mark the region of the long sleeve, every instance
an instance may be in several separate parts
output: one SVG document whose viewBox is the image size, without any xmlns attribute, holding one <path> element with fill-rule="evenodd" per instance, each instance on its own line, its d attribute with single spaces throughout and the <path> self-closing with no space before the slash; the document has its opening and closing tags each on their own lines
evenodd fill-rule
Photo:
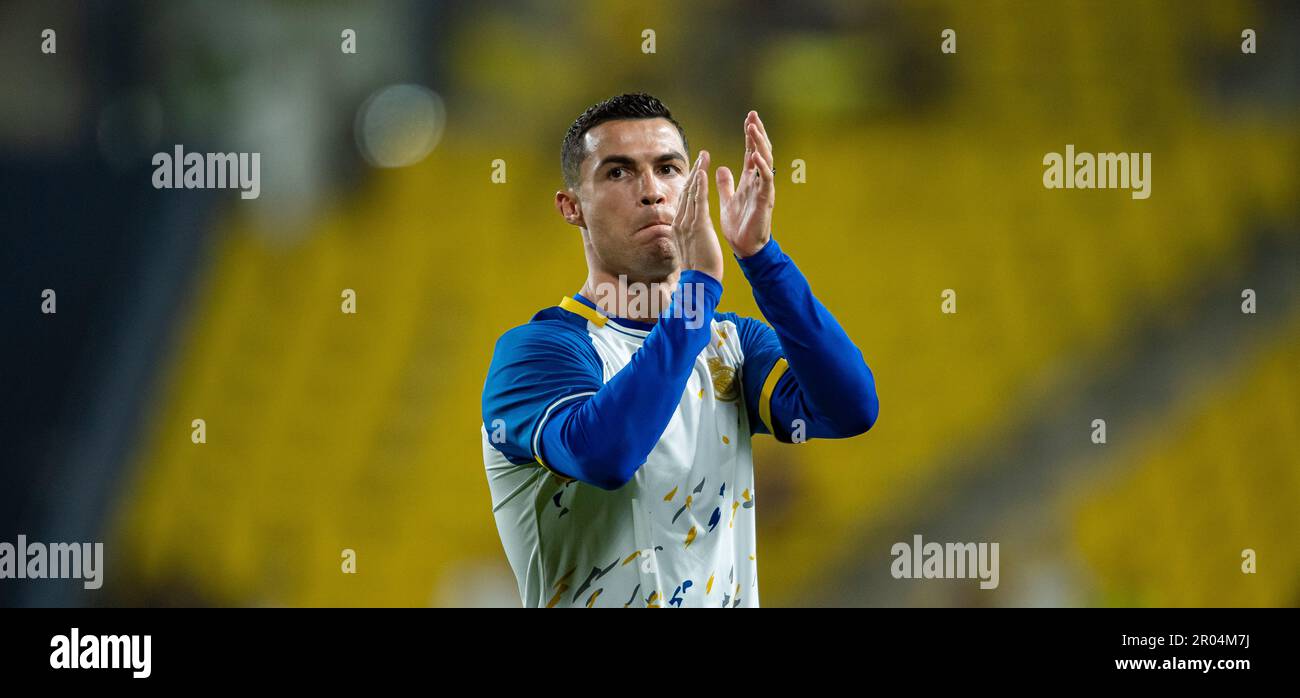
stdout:
<svg viewBox="0 0 1300 698">
<path fill-rule="evenodd" d="M 756 433 L 771 433 L 782 442 L 797 439 L 802 425 L 804 438 L 841 438 L 864 433 L 874 425 L 880 412 L 874 377 L 863 356 L 836 319 L 814 295 L 807 280 L 774 239 L 770 240 L 757 254 L 737 261 L 753 290 L 757 305 L 772 327 L 753 320 L 740 328 L 746 356 L 745 388 L 752 414 L 759 419 L 750 424 Z"/>
</svg>

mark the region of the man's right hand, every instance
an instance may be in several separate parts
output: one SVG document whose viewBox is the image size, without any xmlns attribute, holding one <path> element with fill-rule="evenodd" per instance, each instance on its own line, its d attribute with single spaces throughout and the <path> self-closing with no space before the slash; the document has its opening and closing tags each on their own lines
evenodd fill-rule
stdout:
<svg viewBox="0 0 1300 698">
<path fill-rule="evenodd" d="M 723 277 L 723 256 L 720 243 L 711 221 L 708 197 L 708 177 L 709 153 L 701 150 L 688 175 L 686 184 L 680 196 L 676 217 L 673 224 L 674 234 L 678 247 L 682 270 L 699 270 L 721 282 Z"/>
</svg>

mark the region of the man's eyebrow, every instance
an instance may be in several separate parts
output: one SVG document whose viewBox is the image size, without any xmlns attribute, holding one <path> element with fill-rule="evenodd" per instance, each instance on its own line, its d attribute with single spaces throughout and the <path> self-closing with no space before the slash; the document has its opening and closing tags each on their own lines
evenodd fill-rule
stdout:
<svg viewBox="0 0 1300 698">
<path fill-rule="evenodd" d="M 602 158 L 595 168 L 598 170 L 604 168 L 605 166 L 613 164 L 625 166 L 631 166 L 636 164 L 636 160 L 629 156 L 620 154 L 614 154 Z M 684 163 L 687 161 L 684 155 L 675 151 L 670 151 L 659 155 L 654 160 L 655 163 L 660 163 L 678 160 Z"/>
</svg>

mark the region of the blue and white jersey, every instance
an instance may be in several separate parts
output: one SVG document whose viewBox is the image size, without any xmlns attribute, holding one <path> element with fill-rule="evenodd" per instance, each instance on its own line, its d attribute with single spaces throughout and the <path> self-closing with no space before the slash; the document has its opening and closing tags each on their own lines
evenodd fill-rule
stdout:
<svg viewBox="0 0 1300 698">
<path fill-rule="evenodd" d="M 511 330 L 496 351 L 530 351 L 527 359 L 549 378 L 501 392 L 510 404 L 484 412 L 503 422 L 485 423 L 482 433 L 484 456 L 498 528 L 526 606 L 758 606 L 754 477 L 751 450 L 751 409 L 744 398 L 745 370 L 764 378 L 771 375 L 780 350 L 774 334 L 765 343 L 753 336 L 772 331 L 754 320 L 720 312 L 711 320 L 713 341 L 699 354 L 675 413 L 633 481 L 612 492 L 548 471 L 537 457 L 536 439 L 552 409 L 565 401 L 591 394 L 629 362 L 654 325 L 605 317 L 580 294 L 538 313 L 528 325 Z M 521 335 L 563 335 L 562 341 L 527 342 Z M 761 390 L 762 381 L 750 380 L 751 390 Z M 510 418 L 521 420 L 516 429 L 509 429 Z M 750 404 L 761 405 L 761 395 L 754 394 Z M 501 443 L 492 443 L 494 428 Z"/>
<path fill-rule="evenodd" d="M 761 309 L 774 326 L 732 313 L 713 312 L 722 290 L 718 281 L 696 271 L 682 272 L 682 286 L 698 282 L 708 289 L 707 324 L 683 325 L 679 319 L 660 318 L 657 325 L 609 317 L 579 293 L 537 313 L 529 323 L 507 331 L 497 343 L 483 392 L 482 447 L 497 527 L 525 607 L 755 607 L 759 605 L 752 434 L 768 433 L 782 441 L 849 436 L 869 430 L 878 409 L 872 376 L 860 353 L 812 294 L 806 281 L 773 240 L 757 255 L 740 261 Z"/>
</svg>

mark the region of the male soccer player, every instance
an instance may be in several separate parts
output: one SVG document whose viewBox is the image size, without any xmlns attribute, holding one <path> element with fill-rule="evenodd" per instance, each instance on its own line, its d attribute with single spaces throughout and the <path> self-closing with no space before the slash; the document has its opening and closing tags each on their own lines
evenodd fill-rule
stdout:
<svg viewBox="0 0 1300 698">
<path fill-rule="evenodd" d="M 625 94 L 589 107 L 570 127 L 561 146 L 565 189 L 555 195 L 555 206 L 566 222 L 580 228 L 589 274 L 581 291 L 503 334 L 495 348 L 482 396 L 484 458 L 497 525 L 525 607 L 758 607 L 751 434 L 767 433 L 784 442 L 853 436 L 868 431 L 877 419 L 878 405 L 873 376 L 860 353 L 771 235 L 775 172 L 771 144 L 756 111 L 744 119 L 746 149 L 738 185 L 727 167 L 716 169 L 722 230 L 769 323 L 715 310 L 722 292 L 723 256 L 708 210 L 708 151 L 689 164 L 686 134 L 661 102 L 646 94 Z"/>
</svg>

